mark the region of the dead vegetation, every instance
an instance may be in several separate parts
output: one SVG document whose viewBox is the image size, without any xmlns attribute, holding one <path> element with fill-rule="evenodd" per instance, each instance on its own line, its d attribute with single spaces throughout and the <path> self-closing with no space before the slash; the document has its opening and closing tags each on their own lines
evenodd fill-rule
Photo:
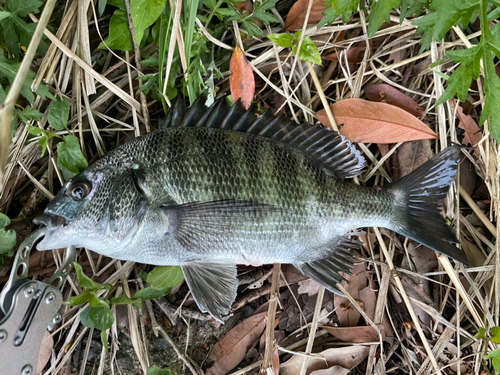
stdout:
<svg viewBox="0 0 500 375">
<path fill-rule="evenodd" d="M 232 313 L 222 327 L 199 312 L 185 284 L 174 289 L 167 297 L 145 302 L 140 310 L 132 305 L 113 307 L 116 320 L 109 332 L 110 348 L 107 352 L 100 344 L 98 332 L 81 324 L 79 315 L 85 306 L 62 306 L 63 320 L 43 343 L 42 374 L 146 374 L 149 367 L 170 368 L 172 373 L 241 374 L 251 373 L 284 374 L 487 374 L 493 367 L 482 357 L 496 349 L 498 343 L 475 336 L 482 328 L 493 337 L 490 328 L 500 326 L 500 261 L 498 240 L 500 149 L 490 134 L 488 125 L 477 127 L 484 100 L 482 81 L 478 80 L 465 103 L 449 101 L 438 107 L 434 105 L 446 85 L 441 73 L 448 73 L 456 68 L 448 59 L 430 69 L 430 65 L 443 59 L 445 50 L 468 48 L 480 32 L 479 28 L 466 36 L 457 26 L 450 33 L 450 41 L 432 44 L 430 50 L 419 54 L 419 36 L 409 19 L 400 24 L 397 13 L 372 38 L 368 38 L 366 16 L 361 10 L 346 24 L 339 21 L 328 27 L 306 26 L 302 34 L 311 38 L 319 48 L 323 64 L 314 66 L 297 59 L 289 48 L 282 48 L 263 37 L 248 38 L 235 22 L 233 36 L 226 34 L 223 40 L 214 39 L 198 20 L 197 25 L 218 50 L 231 52 L 235 44 L 247 46 L 245 52 L 255 77 L 255 99 L 261 106 L 299 121 L 335 123 L 323 105 L 354 98 L 380 99 L 423 121 L 438 136 L 413 138 L 401 129 L 405 121 L 367 131 L 371 139 L 354 132 L 369 166 L 356 182 L 369 185 L 382 185 L 405 175 L 453 142 L 475 147 L 464 149 L 456 186 L 450 193 L 443 210 L 474 267 L 466 268 L 418 244 L 382 228 L 369 228 L 359 238 L 364 243 L 349 284 L 343 285 L 347 297 L 340 297 L 324 290 L 290 266 L 239 267 L 240 289 Z M 77 135 L 89 164 L 114 147 L 157 126 L 156 119 L 163 116 L 161 105 L 149 96 L 135 94 L 139 84 L 137 77 L 150 72 L 150 68 L 134 64 L 140 52 L 117 54 L 97 51 L 107 20 L 100 20 L 98 30 L 94 11 L 87 12 L 82 2 L 69 1 L 61 24 L 55 33 L 45 32 L 52 44 L 46 56 L 34 58 L 35 82 L 46 82 L 54 93 L 67 96 L 71 101 L 69 128 L 58 133 Z M 1 191 L 0 210 L 13 218 L 11 228 L 17 231 L 18 245 L 33 228 L 30 220 L 41 211 L 65 180 L 57 167 L 56 138 L 48 141 L 48 154 L 41 158 L 37 137 L 30 137 L 25 125 L 19 126 L 8 150 L 9 159 Z M 81 249 L 78 260 L 85 272 L 99 282 L 111 284 L 110 296 L 131 295 L 145 286 L 140 273 L 147 266 L 109 259 Z M 31 254 L 29 276 L 46 281 L 61 262 L 62 250 Z M 312 1 L 301 2 L 308 6 L 286 24 L 288 29 L 318 22 Z M 363 107 L 352 106 L 343 110 L 359 124 L 373 114 Z M 81 292 L 74 273 L 63 287 L 64 300 Z M 223 78 L 214 80 L 217 94 L 229 93 L 229 71 L 222 71 Z M 263 28 L 266 33 L 282 33 L 286 23 L 281 24 Z M 169 45 L 184 50 L 183 40 L 174 33 Z M 10 263 L 0 268 L 1 282 L 6 282 Z M 49 102 L 38 99 L 35 106 L 44 113 Z M 31 125 L 46 128 L 45 117 Z M 105 60 L 101 66 L 93 63 L 104 56 Z M 400 132 L 403 138 L 392 138 L 394 132 Z M 286 16 L 287 10 L 274 15 Z"/>
</svg>

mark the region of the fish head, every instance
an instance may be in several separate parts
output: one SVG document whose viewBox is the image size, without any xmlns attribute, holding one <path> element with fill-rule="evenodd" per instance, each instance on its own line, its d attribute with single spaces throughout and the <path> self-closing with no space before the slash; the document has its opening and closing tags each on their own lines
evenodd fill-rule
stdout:
<svg viewBox="0 0 500 375">
<path fill-rule="evenodd" d="M 69 180 L 49 204 L 42 215 L 34 219 L 35 223 L 42 224 L 47 227 L 45 238 L 37 246 L 37 250 L 50 250 L 69 246 L 86 247 L 104 255 L 111 256 L 128 244 L 135 233 L 145 213 L 147 206 L 147 201 L 135 186 L 132 176 L 125 170 L 111 166 L 94 165 Z"/>
</svg>

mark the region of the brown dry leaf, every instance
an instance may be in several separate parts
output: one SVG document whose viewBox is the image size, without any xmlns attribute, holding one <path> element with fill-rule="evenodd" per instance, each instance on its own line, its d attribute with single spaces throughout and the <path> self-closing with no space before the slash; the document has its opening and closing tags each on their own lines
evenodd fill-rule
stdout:
<svg viewBox="0 0 500 375">
<path fill-rule="evenodd" d="M 273 355 L 272 362 L 273 370 L 275 371 L 275 375 L 279 375 L 280 369 L 280 365 L 279 352 L 277 347 L 275 346 L 273 350 Z"/>
<path fill-rule="evenodd" d="M 457 115 L 459 119 L 459 128 L 464 129 L 465 131 L 464 137 L 461 143 L 466 146 L 470 145 L 474 147 L 479 143 L 483 136 L 483 132 L 482 131 L 472 117 L 467 115 L 463 113 L 463 108 L 458 105 L 457 111 Z M 456 102 L 452 99 L 453 108 L 456 106 Z"/>
<path fill-rule="evenodd" d="M 375 84 L 365 87 L 365 93 L 366 97 L 371 101 L 378 102 L 384 101 L 389 104 L 396 106 L 412 114 L 417 117 L 421 118 L 424 116 L 424 112 L 418 104 L 417 102 L 407 95 L 403 93 L 394 87 L 388 84 Z"/>
<path fill-rule="evenodd" d="M 249 348 L 260 336 L 265 329 L 267 312 L 263 312 L 250 317 L 229 331 L 220 341 L 215 344 L 209 358 L 214 361 L 214 365 L 206 371 L 206 375 L 222 375 L 227 373 L 237 366 L 245 357 Z"/>
<path fill-rule="evenodd" d="M 334 366 L 339 366 L 350 370 L 356 366 L 368 356 L 369 352 L 369 348 L 364 346 L 348 346 L 350 347 L 334 348 L 328 349 L 314 354 L 310 357 L 306 374 L 308 375 L 317 370 L 327 369 Z M 295 375 L 300 373 L 304 357 L 303 355 L 294 355 L 287 361 L 281 365 L 280 371 L 281 375 Z"/>
<path fill-rule="evenodd" d="M 240 99 L 245 108 L 249 108 L 255 92 L 255 81 L 252 69 L 244 53 L 238 45 L 236 47 L 231 57 L 230 66 L 231 75 L 229 80 L 230 84 L 231 94 L 235 102 Z"/>
<path fill-rule="evenodd" d="M 285 22 L 285 29 L 288 31 L 296 31 L 298 28 L 303 26 L 307 12 L 309 0 L 298 0 L 292 7 L 289 12 Z M 324 0 L 313 0 L 311 11 L 308 19 L 308 23 L 311 24 L 318 23 L 323 17 L 322 13 L 325 11 Z"/>
<path fill-rule="evenodd" d="M 399 147 L 397 151 L 398 169 L 398 176 L 394 176 L 394 179 L 399 179 L 410 173 L 416 169 L 427 161 L 432 158 L 433 154 L 430 142 L 429 140 L 423 140 L 421 141 L 415 141 L 404 143 Z"/>
<path fill-rule="evenodd" d="M 318 293 L 321 286 L 313 280 L 311 279 L 306 279 L 308 280 L 299 281 L 298 286 L 299 284 L 298 294 L 306 294 L 310 297 L 317 294 Z"/>
<path fill-rule="evenodd" d="M 379 338 L 378 334 L 375 329 L 371 326 L 344 327 L 320 326 L 326 330 L 332 335 L 342 341 L 349 342 L 361 343 L 372 342 L 378 342 Z M 385 339 L 384 329 L 384 325 L 377 325 L 382 334 L 383 339 Z"/>
<path fill-rule="evenodd" d="M 288 264 L 283 264 L 281 268 L 282 273 L 286 281 L 289 285 L 294 284 L 303 280 L 307 280 L 309 278 L 303 274 L 292 265 Z"/>
<path fill-rule="evenodd" d="M 52 351 L 54 344 L 53 338 L 50 332 L 46 331 L 43 338 L 38 356 L 37 369 L 36 374 L 38 375 L 42 373 L 44 369 L 51 357 Z"/>
<path fill-rule="evenodd" d="M 236 9 L 243 15 L 243 12 L 246 11 L 250 14 L 253 13 L 254 7 L 253 1 L 251 0 L 246 0 L 241 2 L 236 5 Z"/>
<path fill-rule="evenodd" d="M 340 133 L 352 142 L 363 143 L 395 143 L 423 139 L 435 139 L 439 137 L 429 127 L 416 117 L 401 109 L 390 104 L 371 102 L 360 99 L 344 99 L 330 106 L 336 121 L 340 126 Z M 318 119 L 323 125 L 331 127 L 329 120 L 324 109 L 316 113 Z"/>
<path fill-rule="evenodd" d="M 339 62 L 345 62 L 346 59 L 350 63 L 358 63 L 362 62 L 364 58 L 364 54 L 366 47 L 360 47 L 353 47 L 342 51 L 329 54 L 322 58 L 332 61 Z"/>
<path fill-rule="evenodd" d="M 350 370 L 347 369 L 340 366 L 334 366 L 327 369 L 317 370 L 310 373 L 310 375 L 345 375 L 349 374 Z"/>
<path fill-rule="evenodd" d="M 352 327 L 357 325 L 361 315 L 355 306 L 352 306 L 351 302 L 346 298 L 335 294 L 334 297 L 334 307 L 341 326 L 346 327 Z M 346 290 L 355 300 L 359 300 L 359 291 L 363 289 L 367 286 L 367 279 L 365 274 L 366 268 L 366 263 L 361 263 L 353 266 L 352 271 L 352 275 L 344 275 L 345 279 L 349 282 L 348 284 L 345 280 L 342 284 Z"/>
</svg>

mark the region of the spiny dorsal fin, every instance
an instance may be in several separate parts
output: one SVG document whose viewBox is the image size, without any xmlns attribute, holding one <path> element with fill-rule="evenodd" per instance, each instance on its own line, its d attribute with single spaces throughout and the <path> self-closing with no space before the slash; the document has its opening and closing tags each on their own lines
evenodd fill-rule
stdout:
<svg viewBox="0 0 500 375">
<path fill-rule="evenodd" d="M 353 144 L 342 136 L 324 127 L 307 123 L 299 125 L 283 116 L 275 117 L 270 110 L 266 110 L 263 115 L 258 115 L 256 109 L 252 108 L 247 111 L 239 101 L 229 108 L 224 97 L 219 99 L 210 107 L 206 107 L 203 100 L 199 99 L 189 108 L 185 107 L 182 99 L 178 99 L 170 111 L 163 127 L 202 127 L 223 129 L 247 133 L 272 139 L 285 143 L 305 153 L 322 165 L 328 173 L 340 178 L 351 178 L 360 174 L 365 166 L 365 160 Z"/>
</svg>

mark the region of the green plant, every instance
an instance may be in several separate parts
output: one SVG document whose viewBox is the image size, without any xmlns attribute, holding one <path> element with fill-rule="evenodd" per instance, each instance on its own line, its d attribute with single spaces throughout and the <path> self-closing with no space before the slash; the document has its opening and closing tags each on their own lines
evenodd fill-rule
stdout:
<svg viewBox="0 0 500 375">
<path fill-rule="evenodd" d="M 488 342 L 490 341 L 496 344 L 500 344 L 500 327 L 494 326 L 488 332 L 488 328 L 479 328 L 478 333 L 473 337 L 479 338 Z M 496 372 L 500 372 L 500 349 L 496 349 L 485 355 L 483 357 L 484 360 L 492 359 L 492 364 Z M 487 348 L 487 345 L 484 346 Z"/>
<path fill-rule="evenodd" d="M 4 256 L 12 257 L 14 254 L 14 250 L 16 243 L 16 233 L 13 229 L 7 230 L 3 229 L 11 223 L 10 218 L 6 215 L 0 212 L 0 265 L 4 265 Z"/>
<path fill-rule="evenodd" d="M 75 268 L 79 284 L 82 289 L 82 293 L 76 296 L 71 297 L 63 303 L 74 306 L 88 303 L 90 305 L 83 310 L 80 316 L 82 324 L 90 328 L 95 328 L 101 330 L 101 340 L 107 351 L 108 343 L 106 331 L 114 324 L 114 316 L 111 310 L 111 305 L 118 305 L 131 304 L 139 308 L 142 308 L 142 301 L 146 300 L 159 298 L 170 292 L 171 288 L 184 280 L 184 276 L 180 267 L 155 267 L 149 274 L 144 275 L 150 286 L 138 291 L 130 298 L 124 294 L 118 297 L 114 297 L 110 299 L 100 297 L 96 294 L 102 290 L 106 291 L 111 289 L 111 285 L 98 283 L 93 280 L 84 273 L 82 268 L 78 263 L 74 263 Z"/>
<path fill-rule="evenodd" d="M 304 36 L 302 44 L 298 56 L 299 59 L 305 61 L 321 65 L 321 57 L 318 48 L 309 36 Z M 292 53 L 297 56 L 297 51 L 301 35 L 300 30 L 294 34 L 269 34 L 268 38 L 278 45 L 285 48 L 292 48 Z"/>
</svg>

